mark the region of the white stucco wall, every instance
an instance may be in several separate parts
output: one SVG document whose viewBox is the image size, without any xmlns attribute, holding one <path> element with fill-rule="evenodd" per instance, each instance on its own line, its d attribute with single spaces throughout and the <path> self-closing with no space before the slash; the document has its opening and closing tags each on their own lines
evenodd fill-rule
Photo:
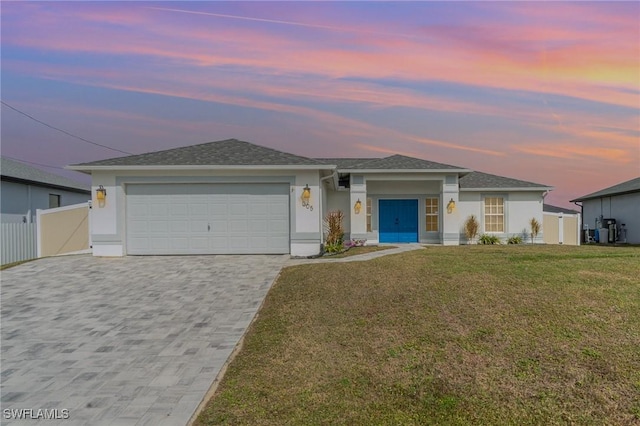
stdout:
<svg viewBox="0 0 640 426">
<path fill-rule="evenodd" d="M 115 175 L 106 173 L 95 172 L 92 178 L 92 234 L 111 235 L 118 233 L 117 220 L 117 210 L 119 202 L 123 202 L 124 193 L 120 187 L 116 186 L 116 182 Z M 107 193 L 106 197 L 104 201 L 98 201 L 96 195 L 96 191 L 102 184 Z"/>
<path fill-rule="evenodd" d="M 367 230 L 366 225 L 366 215 L 367 185 L 367 181 L 364 175 L 355 175 L 351 174 L 351 185 L 346 215 L 350 216 L 349 233 L 350 238 L 362 239 L 366 239 L 366 234 Z M 357 215 L 354 210 L 354 206 L 359 199 L 363 207 Z"/>
<path fill-rule="evenodd" d="M 405 182 L 389 181 L 385 180 L 381 181 L 374 178 L 367 178 L 367 192 L 372 195 L 385 194 L 393 194 L 397 193 L 408 194 L 413 194 L 417 195 L 422 194 L 433 194 L 438 195 L 441 191 L 441 181 L 409 181 Z"/>
<path fill-rule="evenodd" d="M 319 254 L 321 249 L 321 239 L 322 195 L 320 189 L 320 177 L 318 171 L 299 171 L 295 173 L 295 179 L 294 198 L 290 201 L 294 204 L 295 220 L 292 224 L 291 243 L 291 250 L 290 252 L 292 256 L 311 256 Z M 303 206 L 301 197 L 306 186 L 310 187 L 311 193 L 311 197 L 309 201 L 310 207 Z"/>
<path fill-rule="evenodd" d="M 463 224 L 470 215 L 475 215 L 480 224 L 479 235 L 485 233 L 484 212 L 484 198 L 491 196 L 503 197 L 505 205 L 505 233 L 494 234 L 504 240 L 516 234 L 521 235 L 524 233 L 528 236 L 530 232 L 530 227 L 529 222 L 534 216 L 542 226 L 543 219 L 543 203 L 542 192 L 533 191 L 507 192 L 491 192 L 461 191 L 460 195 L 459 210 L 460 214 L 459 231 L 463 242 L 467 242 L 464 233 Z M 542 228 L 535 241 L 537 243 L 543 243 L 543 236 L 544 230 Z M 530 237 L 524 241 L 530 242 Z"/>
<path fill-rule="evenodd" d="M 460 224 L 463 216 L 462 216 L 458 207 L 460 203 L 459 194 L 458 175 L 450 175 L 445 178 L 442 185 L 442 214 L 443 220 L 442 233 L 443 237 L 442 239 L 443 245 L 460 245 Z M 454 203 L 455 208 L 451 209 L 447 209 L 447 207 L 450 203 Z"/>
<path fill-rule="evenodd" d="M 468 242 L 465 235 L 463 226 L 465 221 L 473 214 L 480 223 L 482 219 L 482 207 L 481 194 L 478 192 L 465 192 L 461 191 L 459 194 L 458 210 L 459 214 L 459 231 L 461 244 L 467 244 Z M 483 233 L 483 227 L 481 222 L 481 227 L 479 231 L 479 235 Z"/>
<path fill-rule="evenodd" d="M 344 214 L 344 218 L 343 225 L 345 232 L 347 238 L 351 231 L 351 216 L 349 212 L 349 207 L 350 195 L 349 191 L 337 191 L 327 190 L 327 208 L 326 212 L 337 210 L 341 210 Z M 365 210 L 363 201 L 363 211 Z M 366 214 L 366 211 L 363 213 Z"/>
<path fill-rule="evenodd" d="M 640 193 L 633 193 L 609 197 L 600 198 L 583 202 L 583 223 L 588 224 L 590 229 L 594 229 L 595 225 L 595 220 L 601 216 L 616 219 L 617 225 L 624 223 L 627 229 L 627 243 L 640 244 Z"/>
<path fill-rule="evenodd" d="M 295 176 L 295 195 L 294 199 L 295 203 L 296 224 L 297 232 L 320 232 L 320 225 L 319 218 L 321 214 L 321 196 L 319 184 L 319 175 L 317 171 L 312 171 L 308 172 L 297 172 Z M 311 191 L 311 197 L 309 202 L 313 209 L 303 207 L 301 198 L 304 188 L 308 185 Z"/>
<path fill-rule="evenodd" d="M 507 205 L 508 213 L 507 221 L 508 221 L 507 231 L 508 237 L 517 234 L 528 237 L 525 241 L 530 242 L 530 236 L 531 228 L 530 223 L 531 219 L 535 217 L 542 227 L 543 223 L 543 202 L 542 193 L 538 192 L 511 192 L 508 195 Z M 544 228 L 541 229 L 534 242 L 537 243 L 543 243 Z"/>
</svg>

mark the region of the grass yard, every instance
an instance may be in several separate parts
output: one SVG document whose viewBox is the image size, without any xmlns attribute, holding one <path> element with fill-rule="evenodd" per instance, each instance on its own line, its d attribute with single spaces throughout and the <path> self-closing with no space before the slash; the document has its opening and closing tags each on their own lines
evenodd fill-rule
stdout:
<svg viewBox="0 0 640 426">
<path fill-rule="evenodd" d="M 604 247 L 526 246 L 484 246 L 432 247 L 364 262 L 303 265 L 284 269 L 247 336 L 242 350 L 231 364 L 219 388 L 195 424 L 199 425 L 228 424 L 450 424 L 529 425 L 572 424 L 591 425 L 640 423 L 640 248 Z"/>
</svg>

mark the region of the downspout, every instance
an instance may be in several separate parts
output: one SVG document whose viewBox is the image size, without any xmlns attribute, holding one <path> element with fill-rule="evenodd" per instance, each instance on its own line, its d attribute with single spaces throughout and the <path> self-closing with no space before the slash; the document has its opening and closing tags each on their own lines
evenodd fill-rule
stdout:
<svg viewBox="0 0 640 426">
<path fill-rule="evenodd" d="M 334 169 L 331 175 L 321 178 L 320 179 L 320 191 L 321 191 L 319 203 L 319 218 L 321 234 L 321 244 L 324 245 L 324 241 L 323 218 L 323 214 L 322 193 L 324 190 L 323 182 L 331 178 L 335 180 L 337 177 L 337 171 L 338 170 Z"/>
</svg>

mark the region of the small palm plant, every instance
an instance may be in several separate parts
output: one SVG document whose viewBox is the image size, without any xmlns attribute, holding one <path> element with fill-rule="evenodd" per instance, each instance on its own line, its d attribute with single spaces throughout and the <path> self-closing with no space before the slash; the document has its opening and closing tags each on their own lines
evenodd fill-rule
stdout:
<svg viewBox="0 0 640 426">
<path fill-rule="evenodd" d="M 479 231 L 479 223 L 475 216 L 471 214 L 464 223 L 464 229 L 465 235 L 468 240 L 469 244 L 472 244 Z"/>
<path fill-rule="evenodd" d="M 325 250 L 329 253 L 336 253 L 342 251 L 344 247 L 343 239 L 344 233 L 343 224 L 344 212 L 338 210 L 328 212 L 324 219 L 324 223 L 326 232 L 325 245 Z"/>
<path fill-rule="evenodd" d="M 539 233 L 541 228 L 540 224 L 535 217 L 531 219 L 529 223 L 531 228 L 531 241 L 533 245 L 535 239 Z"/>
</svg>

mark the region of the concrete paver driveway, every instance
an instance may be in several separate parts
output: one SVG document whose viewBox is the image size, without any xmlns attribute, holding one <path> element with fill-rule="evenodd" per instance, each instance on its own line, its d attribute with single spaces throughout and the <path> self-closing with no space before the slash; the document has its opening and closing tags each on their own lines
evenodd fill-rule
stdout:
<svg viewBox="0 0 640 426">
<path fill-rule="evenodd" d="M 254 316 L 288 256 L 184 256 L 97 258 L 89 256 L 74 256 L 43 259 L 11 268 L 1 273 L 2 424 L 34 424 L 34 420 L 23 421 L 7 420 L 12 410 L 34 410 L 21 413 L 28 417 L 45 416 L 70 417 L 45 424 L 85 425 L 186 425 Z"/>
</svg>

